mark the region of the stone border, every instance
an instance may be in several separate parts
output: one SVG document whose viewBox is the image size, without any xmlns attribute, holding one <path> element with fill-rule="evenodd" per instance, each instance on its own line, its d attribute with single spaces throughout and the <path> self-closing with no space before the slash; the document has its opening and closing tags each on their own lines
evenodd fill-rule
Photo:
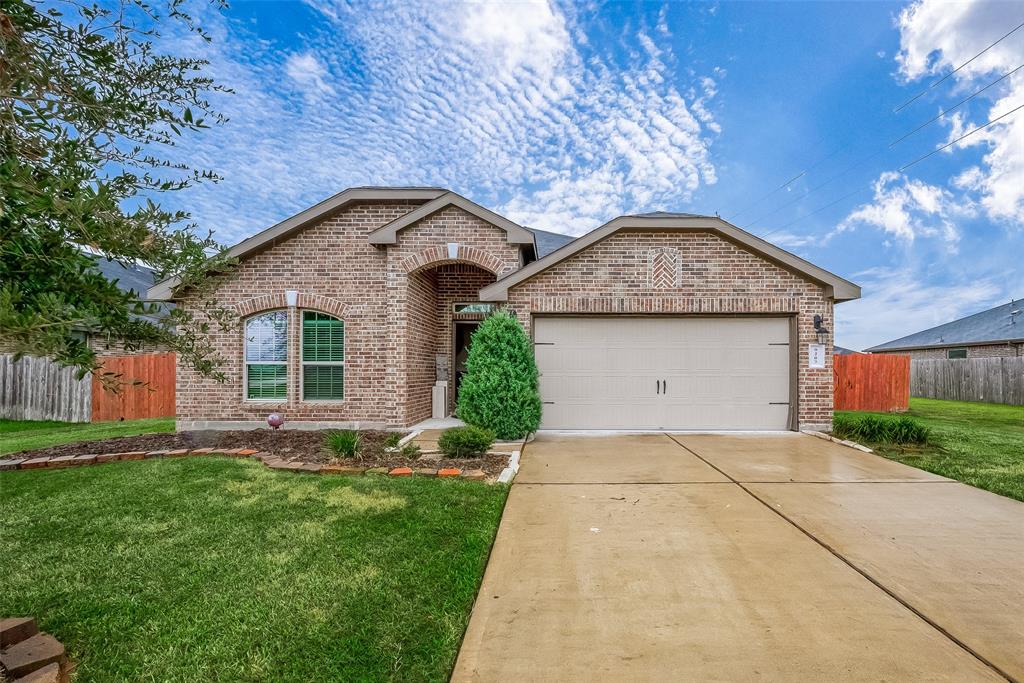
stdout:
<svg viewBox="0 0 1024 683">
<path fill-rule="evenodd" d="M 53 636 L 44 632 L 40 632 L 34 618 L 22 617 L 10 617 L 0 619 L 0 668 L 6 676 L 3 680 L 13 683 L 68 683 L 72 667 L 67 658 L 64 645 Z"/>
<path fill-rule="evenodd" d="M 867 453 L 875 453 L 872 449 L 855 442 L 848 440 L 842 440 L 824 432 L 812 430 L 801 430 L 801 433 L 807 434 L 819 438 L 846 446 Z"/>
<path fill-rule="evenodd" d="M 258 459 L 267 467 L 274 470 L 330 475 L 356 475 L 419 476 L 445 478 L 456 477 L 474 481 L 486 481 L 487 475 L 482 469 L 466 470 L 455 468 L 443 468 L 439 469 L 402 467 L 369 467 L 289 461 L 271 453 L 244 448 L 223 450 L 211 448 L 202 448 L 96 454 L 86 454 L 75 456 L 45 456 L 34 458 L 12 458 L 0 459 L 0 471 L 40 469 L 54 469 L 101 464 L 110 462 L 162 458 L 206 456 L 220 456 Z M 514 455 L 518 468 L 518 451 Z"/>
<path fill-rule="evenodd" d="M 519 470 L 521 451 L 518 450 L 511 453 L 508 466 L 500 473 L 497 479 L 497 483 L 506 483 L 511 484 Z"/>
</svg>

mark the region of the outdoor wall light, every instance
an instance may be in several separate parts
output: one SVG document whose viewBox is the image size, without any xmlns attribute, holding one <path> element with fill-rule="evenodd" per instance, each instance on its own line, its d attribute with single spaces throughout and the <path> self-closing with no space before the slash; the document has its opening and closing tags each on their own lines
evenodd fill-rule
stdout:
<svg viewBox="0 0 1024 683">
<path fill-rule="evenodd" d="M 826 344 L 828 340 L 829 331 L 823 324 L 823 319 L 821 315 L 814 315 L 813 321 L 814 329 L 816 333 L 817 341 L 820 344 Z"/>
</svg>

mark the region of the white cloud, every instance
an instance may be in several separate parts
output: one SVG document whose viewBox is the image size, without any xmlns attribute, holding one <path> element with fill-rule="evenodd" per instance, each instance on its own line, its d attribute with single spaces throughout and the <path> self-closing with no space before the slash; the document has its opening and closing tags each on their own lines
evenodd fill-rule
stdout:
<svg viewBox="0 0 1024 683">
<path fill-rule="evenodd" d="M 844 347 L 860 350 L 948 322 L 995 305 L 1006 296 L 1003 283 L 994 278 L 957 280 L 949 282 L 930 282 L 929 274 L 915 268 L 903 266 L 875 268 L 855 274 L 853 279 L 863 286 L 863 298 L 842 304 L 836 311 L 836 342 Z"/>
<path fill-rule="evenodd" d="M 868 226 L 877 228 L 905 243 L 911 243 L 919 237 L 936 237 L 943 241 L 947 250 L 955 251 L 960 234 L 956 226 L 956 218 L 970 216 L 973 212 L 971 206 L 958 204 L 949 191 L 916 179 L 912 179 L 895 172 L 885 172 L 875 181 L 873 200 L 856 208 L 844 219 L 830 236 L 855 229 L 859 226 Z"/>
<path fill-rule="evenodd" d="M 961 66 L 1023 19 L 1019 4 L 977 0 L 953 3 L 936 0 L 918 0 L 902 11 L 897 20 L 901 38 L 901 48 L 896 58 L 901 76 L 908 81 L 922 81 L 918 85 Z M 989 218 L 1020 228 L 1024 222 L 1024 109 L 958 143 L 957 148 L 978 147 L 985 151 L 982 162 L 970 172 L 970 183 L 962 182 L 957 186 L 976 195 Z M 1024 63 L 1024 28 L 993 47 L 966 65 L 950 79 L 959 90 L 973 90 Z M 959 113 L 951 119 L 950 140 L 1024 103 L 1024 72 L 1018 72 L 990 91 L 991 101 L 987 110 L 973 116 Z"/>
<path fill-rule="evenodd" d="M 311 94 L 334 94 L 334 88 L 327 82 L 328 74 L 326 67 L 310 52 L 298 54 L 291 54 L 285 62 L 285 73 L 303 90 Z"/>
<path fill-rule="evenodd" d="M 320 18 L 305 30 L 302 52 L 287 54 L 209 11 L 202 17 L 214 40 L 209 45 L 181 36 L 179 49 L 210 60 L 212 72 L 238 95 L 216 99 L 231 122 L 185 142 L 181 150 L 195 163 L 211 166 L 226 178 L 221 184 L 189 193 L 187 206 L 205 226 L 214 226 L 221 241 L 233 242 L 346 187 L 363 184 L 446 186 L 534 227 L 579 234 L 623 212 L 683 207 L 697 189 L 718 179 L 710 148 L 719 130 L 712 106 L 723 71 L 713 71 L 714 80 L 693 73 L 685 89 L 679 89 L 674 56 L 662 33 L 623 29 L 621 43 L 630 47 L 627 57 L 598 50 L 587 42 L 587 27 L 568 8 L 541 0 L 522 3 L 385 2 L 372 10 L 340 0 L 306 0 Z M 700 95 L 684 96 L 691 86 Z M 295 99 L 296 87 L 306 96 Z"/>
</svg>

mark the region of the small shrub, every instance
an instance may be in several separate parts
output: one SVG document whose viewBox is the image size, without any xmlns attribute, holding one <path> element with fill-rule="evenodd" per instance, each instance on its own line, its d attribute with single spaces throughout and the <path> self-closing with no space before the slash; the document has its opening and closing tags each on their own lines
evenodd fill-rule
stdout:
<svg viewBox="0 0 1024 683">
<path fill-rule="evenodd" d="M 840 438 L 875 443 L 906 444 L 926 444 L 929 437 L 929 430 L 914 419 L 908 416 L 887 416 L 869 415 L 855 416 L 837 413 L 833 422 L 833 434 Z"/>
<path fill-rule="evenodd" d="M 399 448 L 399 443 L 402 438 L 402 434 L 395 432 L 388 434 L 384 441 L 383 445 L 385 449 L 390 449 L 394 450 Z"/>
<path fill-rule="evenodd" d="M 928 442 L 929 436 L 929 429 L 912 418 L 907 416 L 900 416 L 892 423 L 891 428 L 890 438 L 894 443 L 907 444 L 924 444 Z"/>
<path fill-rule="evenodd" d="M 342 430 L 330 432 L 326 435 L 325 441 L 328 448 L 339 456 L 343 457 L 352 458 L 357 457 L 360 443 L 360 436 L 358 432 L 353 430 Z"/>
<path fill-rule="evenodd" d="M 486 453 L 493 444 L 495 439 L 494 433 L 481 427 L 468 426 L 448 429 L 442 434 L 438 442 L 438 447 L 444 454 L 454 458 L 463 458 Z"/>
<path fill-rule="evenodd" d="M 417 444 L 412 443 L 408 443 L 403 445 L 399 451 L 400 455 L 408 459 L 415 459 L 420 456 L 421 450 Z"/>
</svg>

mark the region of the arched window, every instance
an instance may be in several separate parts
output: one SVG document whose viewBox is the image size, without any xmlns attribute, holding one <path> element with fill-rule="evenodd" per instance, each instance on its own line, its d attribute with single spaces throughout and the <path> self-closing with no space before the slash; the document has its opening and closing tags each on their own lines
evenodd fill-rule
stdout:
<svg viewBox="0 0 1024 683">
<path fill-rule="evenodd" d="M 314 311 L 302 311 L 302 400 L 342 400 L 344 396 L 344 322 L 335 317 Z"/>
<path fill-rule="evenodd" d="M 246 398 L 252 400 L 282 401 L 287 399 L 287 342 L 288 338 L 287 311 L 272 311 L 248 318 L 245 323 L 245 376 Z"/>
</svg>

